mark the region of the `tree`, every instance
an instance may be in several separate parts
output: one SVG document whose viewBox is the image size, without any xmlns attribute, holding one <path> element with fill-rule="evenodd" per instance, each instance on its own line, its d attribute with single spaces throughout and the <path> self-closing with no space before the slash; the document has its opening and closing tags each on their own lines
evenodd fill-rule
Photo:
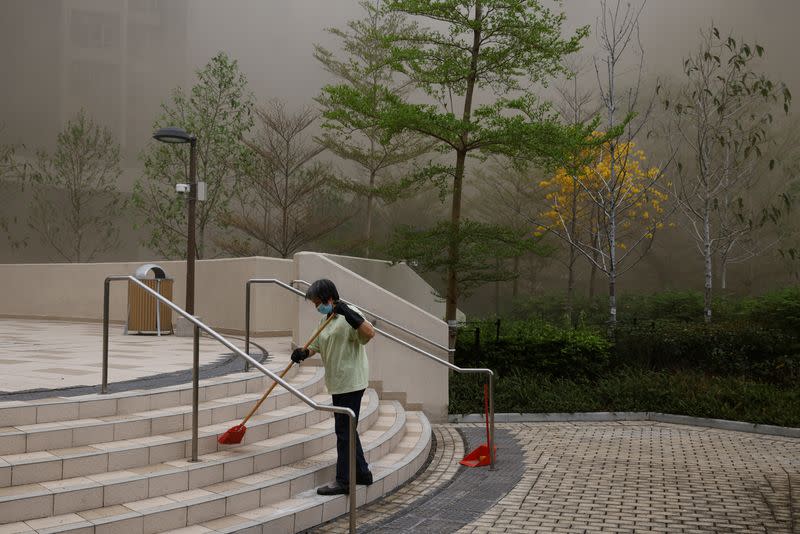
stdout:
<svg viewBox="0 0 800 534">
<path fill-rule="evenodd" d="M 509 271 L 512 276 L 512 297 L 519 297 L 519 283 L 523 273 L 522 260 L 528 256 L 533 264 L 535 260 L 552 256 L 553 248 L 540 242 L 539 236 L 533 234 L 530 230 L 530 219 L 536 216 L 543 206 L 542 200 L 537 187 L 531 180 L 533 170 L 523 163 L 511 161 L 507 158 L 494 156 L 489 158 L 486 165 L 476 171 L 469 182 L 473 189 L 468 196 L 468 209 L 480 221 L 506 229 L 519 236 L 524 241 L 530 241 L 529 246 L 516 246 L 502 255 L 510 258 L 511 266 Z M 499 281 L 496 281 L 496 297 L 499 302 Z M 528 274 L 535 276 L 535 269 L 531 268 Z M 510 256 L 508 252 L 516 254 Z"/>
<path fill-rule="evenodd" d="M 558 90 L 561 97 L 561 104 L 559 108 L 559 114 L 565 122 L 575 124 L 589 122 L 592 117 L 598 115 L 599 109 L 595 107 L 593 91 L 585 89 L 579 82 L 585 66 L 573 60 L 567 68 L 568 78 Z M 573 322 L 573 307 L 576 278 L 576 264 L 580 255 L 576 243 L 570 240 L 566 240 L 568 247 L 568 255 L 566 263 L 567 271 L 567 294 L 565 304 L 565 315 Z M 562 211 L 566 208 L 568 212 L 566 217 L 569 222 L 569 234 L 575 236 L 580 234 L 578 226 L 580 219 L 578 215 L 580 184 L 575 176 L 570 176 L 570 189 L 573 193 L 568 203 L 562 205 Z M 589 289 L 589 299 L 593 298 L 597 266 L 591 261 L 591 271 Z M 588 231 L 589 242 L 596 243 L 595 233 L 598 225 L 590 222 L 586 228 L 580 228 L 581 232 Z M 596 209 L 589 217 L 589 221 L 597 221 Z M 598 256 L 596 251 L 592 251 L 592 256 L 596 263 Z"/>
<path fill-rule="evenodd" d="M 508 260 L 513 260 L 527 253 L 544 254 L 546 249 L 541 247 L 528 229 L 521 230 L 474 220 L 463 220 L 457 233 L 459 253 L 457 263 L 453 264 L 449 249 L 452 236 L 450 223 L 444 220 L 432 228 L 422 229 L 406 225 L 397 230 L 395 239 L 388 245 L 386 251 L 392 259 L 411 261 L 423 271 L 456 272 L 456 283 L 461 295 L 466 296 L 475 288 L 487 283 L 514 280 L 517 276 L 517 272 L 508 266 Z"/>
<path fill-rule="evenodd" d="M 461 246 L 469 237 L 484 233 L 461 219 L 463 183 L 467 165 L 467 156 L 487 152 L 518 154 L 524 149 L 528 158 L 552 157 L 580 132 L 564 128 L 549 115 L 545 106 L 526 90 L 525 84 L 540 82 L 561 71 L 563 57 L 577 50 L 587 29 L 581 29 L 571 38 L 561 39 L 562 14 L 554 14 L 535 0 L 388 0 L 383 9 L 433 22 L 441 30 L 414 24 L 405 31 L 383 36 L 392 52 L 391 64 L 394 71 L 404 76 L 428 98 L 421 102 L 412 102 L 412 95 L 421 98 L 419 94 L 397 95 L 385 87 L 381 88 L 378 101 L 354 87 L 343 84 L 325 87 L 322 92 L 340 109 L 376 120 L 386 136 L 409 131 L 423 135 L 442 146 L 441 152 L 455 158 L 454 165 L 430 165 L 428 173 L 452 183 L 452 200 L 449 221 L 416 233 L 416 238 L 426 241 L 413 249 L 436 255 L 431 261 L 420 261 L 421 265 L 446 269 L 446 320 L 454 320 L 460 291 L 473 277 L 459 275 L 458 269 L 473 262 L 461 262 Z M 476 91 L 491 91 L 493 95 L 486 94 L 487 103 L 477 103 Z M 400 233 L 401 242 L 412 245 L 407 238 L 415 236 L 406 230 Z M 446 253 L 446 261 L 441 257 L 442 245 Z"/>
<path fill-rule="evenodd" d="M 246 90 L 246 78 L 239 70 L 237 61 L 220 52 L 196 75 L 198 79 L 188 95 L 179 87 L 173 91 L 171 102 L 162 106 L 162 112 L 154 124 L 154 129 L 170 126 L 179 126 L 197 137 L 197 180 L 206 183 L 207 199 L 197 203 L 197 258 L 206 256 L 206 235 L 213 229 L 218 229 L 227 213 L 230 200 L 234 191 L 234 177 L 241 154 L 240 138 L 253 124 L 251 113 L 253 98 Z M 152 141 L 143 154 L 144 176 L 135 182 L 132 200 L 151 232 L 146 244 L 167 258 L 183 258 L 186 253 L 187 226 L 185 200 L 183 196 L 175 194 L 175 183 L 189 182 L 189 149 Z"/>
<path fill-rule="evenodd" d="M 565 160 L 569 163 L 555 177 L 562 182 L 556 189 L 584 196 L 592 210 L 584 210 L 584 219 L 589 213 L 590 226 L 589 239 L 579 233 L 570 233 L 578 216 L 568 222 L 563 209 L 551 215 L 561 222 L 559 230 L 547 224 L 543 225 L 571 244 L 597 269 L 607 275 L 609 292 L 609 323 L 613 328 L 617 319 L 616 299 L 618 278 L 635 266 L 648 250 L 660 222 L 654 216 L 647 225 L 637 227 L 624 223 L 623 219 L 652 203 L 655 210 L 647 215 L 658 213 L 655 206 L 662 194 L 657 190 L 667 164 L 641 169 L 644 153 L 635 149 L 634 140 L 646 123 L 652 110 L 654 98 L 647 103 L 643 112 L 637 115 L 645 53 L 638 38 L 639 18 L 645 3 L 635 10 L 629 3 L 624 9 L 618 0 L 615 7 L 609 7 L 606 1 L 601 2 L 602 14 L 596 29 L 600 46 L 600 55 L 594 60 L 600 99 L 605 117 L 605 134 L 593 133 L 594 145 L 577 149 Z M 623 92 L 618 88 L 624 73 L 621 68 L 627 49 L 638 44 L 638 71 L 631 87 Z M 626 244 L 620 241 L 620 231 L 638 229 Z M 558 200 L 557 193 L 553 193 L 561 206 L 569 206 L 570 198 Z"/>
<path fill-rule="evenodd" d="M 120 148 L 111 131 L 96 124 L 81 110 L 58 135 L 56 149 L 52 155 L 38 150 L 30 172 L 30 179 L 34 185 L 28 225 L 40 237 L 42 242 L 52 248 L 59 258 L 71 262 L 90 262 L 100 253 L 108 251 L 118 246 L 119 229 L 116 222 L 124 203 L 118 191 L 117 180 L 121 174 L 120 161 Z"/>
<path fill-rule="evenodd" d="M 586 150 L 579 166 L 561 168 L 550 179 L 540 181 L 539 186 L 547 191 L 545 197 L 549 209 L 541 214 L 537 232 L 551 231 L 570 244 L 570 249 L 579 252 L 606 272 L 611 273 L 611 237 L 617 250 L 615 271 L 616 277 L 627 271 L 618 268 L 625 260 L 632 243 L 636 246 L 646 240 L 651 242 L 656 231 L 664 227 L 663 216 L 665 212 L 663 205 L 668 198 L 666 192 L 651 186 L 661 174 L 659 167 L 647 167 L 645 152 L 637 149 L 635 143 L 614 141 L 613 151 L 608 141 L 599 148 Z M 615 230 L 612 235 L 609 226 L 609 214 L 603 209 L 609 205 L 613 206 Z M 607 194 L 611 183 L 616 194 L 613 199 Z M 568 303 L 568 312 L 571 316 L 571 305 Z M 572 301 L 568 290 L 568 302 Z M 570 261 L 575 261 L 571 254 Z"/>
<path fill-rule="evenodd" d="M 374 208 L 376 201 L 391 202 L 413 185 L 414 180 L 402 180 L 392 174 L 391 169 L 411 162 L 431 149 L 431 143 L 414 132 L 407 132 L 385 139 L 374 118 L 338 107 L 338 103 L 324 93 L 317 99 L 328 118 L 322 126 L 327 130 L 318 140 L 326 148 L 341 158 L 355 163 L 366 180 L 345 179 L 343 184 L 366 200 L 366 217 L 364 229 L 364 254 L 369 257 L 373 231 Z M 327 29 L 330 33 L 339 38 L 347 57 L 341 60 L 332 52 L 316 44 L 314 55 L 327 71 L 377 104 L 379 93 L 382 87 L 396 94 L 402 94 L 407 88 L 394 83 L 390 61 L 392 52 L 386 45 L 384 36 L 407 32 L 410 28 L 400 14 L 383 12 L 368 1 L 361 1 L 361 6 L 366 12 L 366 19 L 347 23 L 349 30 Z"/>
<path fill-rule="evenodd" d="M 22 191 L 24 185 L 24 180 L 26 172 L 26 165 L 18 163 L 16 156 L 16 147 L 12 145 L 8 145 L 0 144 L 0 184 L 5 189 L 4 193 L 7 195 L 4 200 L 7 206 L 9 202 L 9 196 L 16 190 Z M 8 240 L 12 247 L 16 248 L 26 243 L 25 237 L 21 239 L 12 235 L 12 227 L 17 221 L 17 217 L 10 217 L 5 213 L 8 213 L 1 204 L 0 207 L 4 208 L 0 210 L 0 231 L 6 234 Z"/>
<path fill-rule="evenodd" d="M 712 318 L 713 261 L 716 256 L 724 266 L 736 260 L 737 249 L 746 259 L 760 253 L 765 247 L 749 238 L 754 230 L 777 220 L 780 210 L 771 214 L 755 204 L 751 194 L 754 188 L 775 165 L 774 159 L 767 163 L 762 161 L 762 151 L 769 142 L 768 128 L 773 121 L 772 106 L 780 103 L 787 114 L 792 95 L 783 83 L 776 83 L 754 70 L 755 62 L 765 54 L 762 46 L 739 42 L 731 36 L 722 37 L 718 29 L 714 27 L 701 33 L 702 40 L 699 49 L 685 60 L 683 65 L 684 83 L 675 98 L 665 100 L 665 106 L 673 111 L 672 128 L 688 154 L 689 165 L 680 164 L 675 195 L 678 204 L 688 223 L 688 228 L 704 261 L 704 315 L 707 322 Z"/>
<path fill-rule="evenodd" d="M 305 132 L 317 119 L 317 112 L 307 107 L 295 113 L 288 113 L 281 101 L 272 101 L 267 108 L 256 108 L 255 113 L 258 119 L 258 130 L 254 137 L 242 139 L 247 148 L 237 195 L 241 208 L 240 212 L 227 214 L 225 221 L 227 225 L 244 233 L 245 239 L 231 239 L 218 242 L 224 250 L 239 255 L 274 252 L 285 259 L 306 244 L 326 235 L 350 217 L 348 210 L 342 209 L 331 180 L 332 174 L 328 166 L 315 160 L 326 148 L 313 142 Z"/>
</svg>

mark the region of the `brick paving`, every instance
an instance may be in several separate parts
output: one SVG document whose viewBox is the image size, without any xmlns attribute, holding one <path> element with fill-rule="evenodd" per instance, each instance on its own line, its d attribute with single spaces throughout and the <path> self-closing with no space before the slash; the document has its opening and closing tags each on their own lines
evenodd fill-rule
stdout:
<svg viewBox="0 0 800 534">
<path fill-rule="evenodd" d="M 545 423 L 500 425 L 514 434 L 524 449 L 525 473 L 519 485 L 478 519 L 458 531 L 462 533 L 500 532 L 769 532 L 798 532 L 800 516 L 800 439 L 751 434 L 653 422 L 621 422 L 617 423 Z"/>
<path fill-rule="evenodd" d="M 442 491 L 462 468 L 457 462 L 464 456 L 464 440 L 453 425 L 432 425 L 433 436 L 436 447 L 429 462 L 411 483 L 406 484 L 381 500 L 358 509 L 358 531 L 362 533 L 374 531 L 377 526 L 382 525 L 436 493 Z M 349 516 L 345 516 L 309 531 L 313 533 L 345 534 L 349 532 Z"/>
<path fill-rule="evenodd" d="M 449 453 L 443 450 L 457 445 L 456 430 L 464 432 L 468 440 L 466 451 L 484 439 L 479 424 L 436 425 L 437 452 L 426 472 L 393 494 L 361 510 L 358 532 L 457 532 L 461 534 L 497 532 L 665 532 L 706 533 L 727 532 L 800 533 L 800 439 L 647 421 L 615 422 L 525 423 L 498 424 L 498 468 L 511 452 L 502 448 L 516 442 L 520 448 L 521 476 L 517 483 L 497 498 L 491 496 L 502 486 L 503 470 L 499 468 L 494 477 L 487 468 L 475 469 L 454 468 L 465 448 Z M 316 532 L 346 532 L 346 519 L 317 528 Z M 463 479 L 483 473 L 470 496 L 464 493 Z"/>
</svg>

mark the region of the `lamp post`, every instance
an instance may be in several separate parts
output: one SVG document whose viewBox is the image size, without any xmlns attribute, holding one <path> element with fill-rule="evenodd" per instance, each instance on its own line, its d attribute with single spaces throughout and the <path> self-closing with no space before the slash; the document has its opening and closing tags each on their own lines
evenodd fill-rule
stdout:
<svg viewBox="0 0 800 534">
<path fill-rule="evenodd" d="M 188 222 L 186 280 L 186 301 L 185 310 L 194 317 L 195 278 L 196 232 L 196 203 L 198 199 L 198 185 L 196 179 L 196 137 L 181 128 L 173 127 L 167 127 L 154 132 L 153 138 L 161 142 L 172 144 L 179 144 L 190 143 L 190 149 L 189 184 L 176 184 L 176 191 L 187 194 L 188 208 Z M 199 381 L 199 327 L 193 326 L 193 402 L 192 425 L 192 450 L 191 461 L 198 461 L 198 437 Z"/>
</svg>

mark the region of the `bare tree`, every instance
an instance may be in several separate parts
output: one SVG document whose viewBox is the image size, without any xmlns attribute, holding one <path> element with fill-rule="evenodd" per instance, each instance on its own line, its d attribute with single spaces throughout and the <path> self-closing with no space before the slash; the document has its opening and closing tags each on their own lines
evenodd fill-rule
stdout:
<svg viewBox="0 0 800 534">
<path fill-rule="evenodd" d="M 328 166 L 315 160 L 326 148 L 312 141 L 306 131 L 317 119 L 317 113 L 309 107 L 294 113 L 287 112 L 284 103 L 274 100 L 265 107 L 254 109 L 257 122 L 255 136 L 242 140 L 249 150 L 241 174 L 237 194 L 241 209 L 240 213 L 230 213 L 225 220 L 226 224 L 242 232 L 246 238 L 219 241 L 218 245 L 226 251 L 239 255 L 266 254 L 273 252 L 284 258 L 288 257 L 303 246 L 329 233 L 349 218 L 350 214 L 340 207 L 335 189 L 331 187 L 331 171 Z"/>
<path fill-rule="evenodd" d="M 108 251 L 118 246 L 119 230 L 116 223 L 124 204 L 117 188 L 117 181 L 121 173 L 120 162 L 120 148 L 111 131 L 96 124 L 81 110 L 58 135 L 56 149 L 52 155 L 39 150 L 32 165 L 33 199 L 29 217 L 29 225 L 39 236 L 44 244 L 50 246 L 59 258 L 71 262 L 91 261 L 100 253 Z"/>
<path fill-rule="evenodd" d="M 775 165 L 774 160 L 764 162 L 762 150 L 769 144 L 768 128 L 773 121 L 771 106 L 782 102 L 784 111 L 788 113 L 791 95 L 784 84 L 774 82 L 753 70 L 753 62 L 763 56 L 764 48 L 737 41 L 731 36 L 721 37 L 718 28 L 701 31 L 702 40 L 699 49 L 684 61 L 684 83 L 676 97 L 665 102 L 673 112 L 672 130 L 689 155 L 689 165 L 679 164 L 679 178 L 676 182 L 675 198 L 688 223 L 687 227 L 704 261 L 704 313 L 706 322 L 712 318 L 713 261 L 716 256 L 721 263 L 723 280 L 727 265 L 754 257 L 774 244 L 757 238 L 755 231 L 770 222 L 776 222 L 780 211 L 771 213 L 754 205 L 752 192 Z"/>
<path fill-rule="evenodd" d="M 536 216 L 543 208 L 542 198 L 532 177 L 535 171 L 528 165 L 523 165 L 501 156 L 490 156 L 488 164 L 476 170 L 468 183 L 471 187 L 467 200 L 467 207 L 478 220 L 512 230 L 524 239 L 536 242 L 537 246 L 519 249 L 511 258 L 512 290 L 512 297 L 517 297 L 519 293 L 519 284 L 522 271 L 522 260 L 527 257 L 536 259 L 550 256 L 553 252 L 551 247 L 542 244 L 539 236 L 533 235 L 530 229 L 530 219 Z M 495 281 L 497 295 L 500 281 Z M 496 257 L 497 262 L 502 261 Z"/>
<path fill-rule="evenodd" d="M 557 88 L 561 98 L 558 108 L 562 120 L 572 124 L 578 124 L 588 122 L 601 111 L 595 101 L 594 91 L 582 87 L 580 79 L 585 67 L 578 61 L 573 61 L 567 67 L 568 77 L 561 86 Z M 569 234 L 575 236 L 582 232 L 587 235 L 589 243 L 596 243 L 597 223 L 598 217 L 596 208 L 592 210 L 588 217 L 581 217 L 579 199 L 580 184 L 574 172 L 569 177 L 573 193 L 566 208 L 568 210 Z M 574 291 L 576 280 L 576 269 L 577 259 L 581 255 L 577 245 L 573 240 L 567 240 L 568 250 L 568 256 L 566 264 L 568 274 L 567 281 L 567 295 L 565 305 L 565 312 L 572 322 L 573 318 Z M 590 298 L 594 297 L 594 290 L 597 268 L 596 264 L 598 257 L 597 251 L 593 249 L 592 254 L 590 281 Z M 583 219 L 585 228 L 578 228 Z"/>
<path fill-rule="evenodd" d="M 560 173 L 576 182 L 582 206 L 564 205 L 564 195 L 555 194 L 551 220 L 555 218 L 556 224 L 545 227 L 572 245 L 598 270 L 607 276 L 609 296 L 609 322 L 613 326 L 617 321 L 616 299 L 618 278 L 634 267 L 648 251 L 657 229 L 662 226 L 662 203 L 666 196 L 658 187 L 668 162 L 656 167 L 642 168 L 645 160 L 644 154 L 633 144 L 650 117 L 656 94 L 640 105 L 644 63 L 644 53 L 639 36 L 639 18 L 646 2 L 637 8 L 618 0 L 610 6 L 605 0 L 601 2 L 602 14 L 595 28 L 601 53 L 594 60 L 597 84 L 604 117 L 605 134 L 597 134 L 595 144 L 573 155 L 569 163 Z M 620 85 L 628 74 L 623 66 L 630 51 L 638 57 L 635 73 L 629 88 L 621 90 Z M 574 225 L 569 214 L 579 209 L 588 222 L 590 230 L 587 235 Z M 569 200 L 579 195 L 566 195 Z"/>
</svg>

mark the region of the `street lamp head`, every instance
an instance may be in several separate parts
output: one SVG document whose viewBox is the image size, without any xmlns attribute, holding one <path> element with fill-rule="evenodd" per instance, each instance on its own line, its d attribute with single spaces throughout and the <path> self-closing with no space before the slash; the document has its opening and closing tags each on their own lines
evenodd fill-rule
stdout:
<svg viewBox="0 0 800 534">
<path fill-rule="evenodd" d="M 161 142 L 168 143 L 185 143 L 195 141 L 195 136 L 185 131 L 184 129 L 176 127 L 166 127 L 158 130 L 153 134 L 153 138 Z"/>
</svg>

